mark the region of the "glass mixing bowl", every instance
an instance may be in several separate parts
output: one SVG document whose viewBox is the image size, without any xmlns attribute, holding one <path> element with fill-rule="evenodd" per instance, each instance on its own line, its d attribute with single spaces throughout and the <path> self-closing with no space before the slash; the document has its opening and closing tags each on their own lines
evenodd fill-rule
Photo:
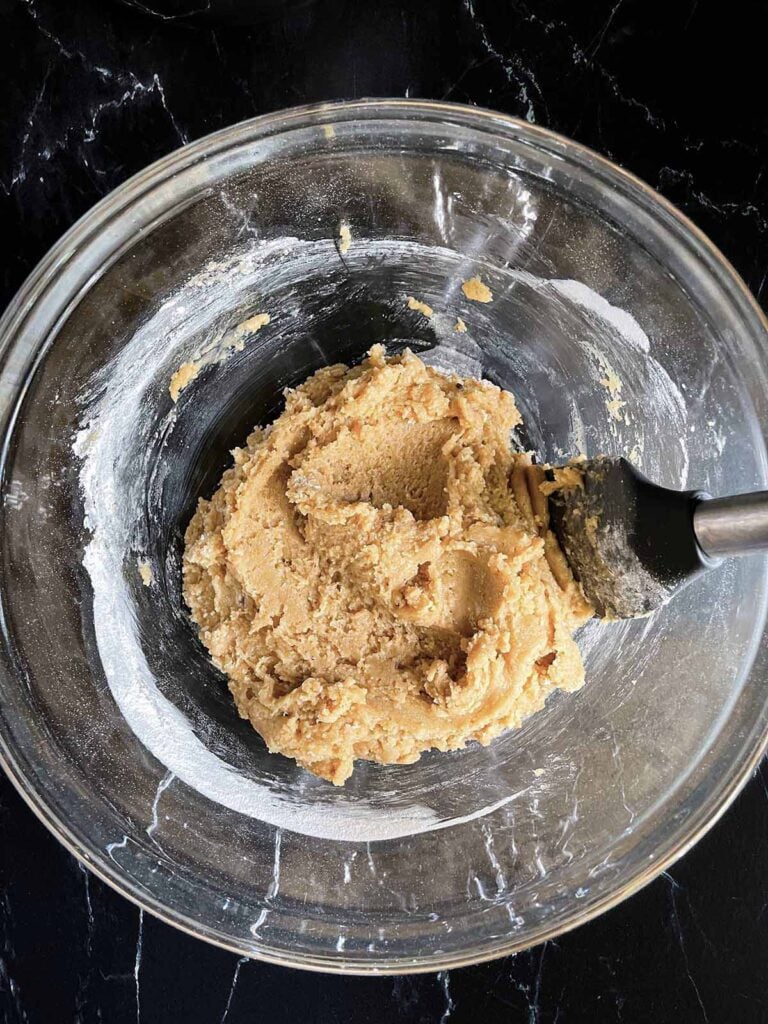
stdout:
<svg viewBox="0 0 768 1024">
<path fill-rule="evenodd" d="M 488 378 L 514 392 L 526 422 L 516 442 L 553 461 L 584 452 L 626 453 L 661 484 L 725 493 L 766 486 L 766 323 L 738 276 L 698 231 L 645 185 L 575 143 L 505 116 L 444 103 L 375 101 L 291 110 L 238 125 L 183 148 L 130 180 L 75 225 L 28 279 L 1 325 L 2 521 L 0 740 L 5 769 L 38 815 L 72 852 L 119 891 L 167 921 L 239 953 L 297 966 L 351 972 L 433 970 L 507 954 L 571 928 L 628 896 L 683 853 L 724 810 L 757 762 L 766 741 L 766 561 L 758 557 L 723 563 L 647 621 L 587 626 L 580 635 L 589 681 L 578 694 L 555 694 L 542 712 L 488 747 L 426 756 L 410 767 L 359 766 L 346 788 L 336 789 L 266 751 L 258 735 L 241 719 L 187 618 L 180 594 L 181 537 L 199 495 L 208 495 L 253 424 L 269 422 L 281 409 L 282 391 L 326 363 L 357 360 L 377 341 L 393 352 L 408 344 L 434 365 Z M 490 304 L 466 301 L 460 283 L 478 273 L 494 292 Z M 173 404 L 169 378 L 185 361 L 199 364 L 199 373 Z M 263 311 L 272 319 L 258 333 L 239 326 Z M 407 295 L 433 306 L 431 320 L 407 306 Z M 350 248 L 339 243 L 342 222 L 350 229 Z"/>
</svg>

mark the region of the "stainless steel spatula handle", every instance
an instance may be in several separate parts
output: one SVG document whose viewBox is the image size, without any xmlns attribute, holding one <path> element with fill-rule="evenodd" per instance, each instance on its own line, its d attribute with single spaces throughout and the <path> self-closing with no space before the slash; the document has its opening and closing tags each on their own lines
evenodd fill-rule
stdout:
<svg viewBox="0 0 768 1024">
<path fill-rule="evenodd" d="M 693 526 L 697 541 L 706 555 L 715 558 L 768 550 L 768 490 L 721 498 L 706 498 L 696 504 L 693 514 Z"/>
</svg>

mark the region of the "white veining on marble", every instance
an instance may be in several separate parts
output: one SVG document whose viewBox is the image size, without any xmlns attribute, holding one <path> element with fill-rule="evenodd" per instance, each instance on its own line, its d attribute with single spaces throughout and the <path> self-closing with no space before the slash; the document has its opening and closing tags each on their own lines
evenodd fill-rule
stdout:
<svg viewBox="0 0 768 1024">
<path fill-rule="evenodd" d="M 86 946 L 88 954 L 91 954 L 94 927 L 94 916 L 91 895 L 91 876 L 89 871 L 80 861 L 76 861 L 78 869 L 82 873 L 87 916 Z"/>
<path fill-rule="evenodd" d="M 491 56 L 498 60 L 509 82 L 517 87 L 519 101 L 523 107 L 525 119 L 530 123 L 535 123 L 537 119 L 537 110 L 531 97 L 531 89 L 535 92 L 537 101 L 546 109 L 546 105 L 543 94 L 531 69 L 525 66 L 515 52 L 505 55 L 492 43 L 485 25 L 481 22 L 476 13 L 473 0 L 463 0 L 463 5 L 478 31 L 482 45 Z"/>
<path fill-rule="evenodd" d="M 440 1024 L 447 1024 L 455 1008 L 455 1004 L 452 998 L 450 988 L 450 975 L 448 969 L 437 973 L 437 980 L 441 987 L 445 1001 L 445 1008 L 440 1019 Z"/>
<path fill-rule="evenodd" d="M 161 78 L 156 72 L 142 80 L 134 72 L 114 70 L 91 62 L 79 50 L 65 45 L 59 37 L 42 24 L 35 0 L 23 0 L 26 9 L 35 23 L 37 30 L 55 48 L 55 58 L 66 66 L 74 65 L 93 77 L 99 88 L 114 93 L 110 98 L 97 101 L 86 109 L 70 110 L 72 124 L 65 128 L 58 138 L 48 137 L 44 145 L 33 152 L 28 148 L 41 106 L 47 97 L 49 82 L 55 66 L 54 59 L 48 63 L 27 115 L 27 127 L 20 144 L 16 165 L 7 181 L 0 183 L 0 189 L 8 195 L 31 174 L 39 174 L 41 167 L 49 163 L 56 155 L 70 147 L 73 142 L 85 147 L 96 140 L 104 115 L 111 111 L 118 111 L 139 101 L 156 100 L 163 110 L 180 144 L 186 144 L 189 140 L 188 134 L 169 107 Z M 84 153 L 80 156 L 84 165 L 89 168 L 88 156 Z"/>
<path fill-rule="evenodd" d="M 244 965 L 249 962 L 249 958 L 244 956 L 237 960 L 234 970 L 231 984 L 223 1014 L 219 1024 L 225 1024 L 230 1010 L 241 971 Z"/>
<path fill-rule="evenodd" d="M 140 973 L 143 950 L 144 924 L 144 910 L 140 907 L 139 912 L 137 931 L 136 945 L 133 974 L 135 984 L 136 1018 L 137 1024 L 140 1024 L 141 1019 Z"/>
<path fill-rule="evenodd" d="M 667 870 L 660 874 L 669 884 L 670 915 L 670 921 L 674 935 L 678 943 L 681 953 L 685 972 L 690 982 L 701 1012 L 705 1024 L 709 1024 L 709 1017 L 698 986 L 691 969 L 685 942 L 684 934 L 678 910 L 677 897 L 682 887 Z"/>
</svg>

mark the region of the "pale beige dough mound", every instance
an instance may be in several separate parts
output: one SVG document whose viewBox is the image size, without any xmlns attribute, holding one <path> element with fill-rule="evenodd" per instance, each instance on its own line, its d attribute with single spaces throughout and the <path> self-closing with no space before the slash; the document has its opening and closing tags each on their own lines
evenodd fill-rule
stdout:
<svg viewBox="0 0 768 1024">
<path fill-rule="evenodd" d="M 201 500 L 185 536 L 184 596 L 215 664 L 226 673 L 241 717 L 248 718 L 272 751 L 287 755 L 317 775 L 340 785 L 351 774 L 355 759 L 401 764 L 415 762 L 426 749 L 452 750 L 473 739 L 485 744 L 541 707 L 553 689 L 576 690 L 583 682 L 583 665 L 571 632 L 591 614 L 547 527 L 546 502 L 539 490 L 543 472 L 510 448 L 510 430 L 521 421 L 512 396 L 487 382 L 443 376 L 410 353 L 389 360 L 378 345 L 360 367 L 335 366 L 320 371 L 286 397 L 285 411 L 268 430 L 254 430 L 211 500 Z"/>
</svg>

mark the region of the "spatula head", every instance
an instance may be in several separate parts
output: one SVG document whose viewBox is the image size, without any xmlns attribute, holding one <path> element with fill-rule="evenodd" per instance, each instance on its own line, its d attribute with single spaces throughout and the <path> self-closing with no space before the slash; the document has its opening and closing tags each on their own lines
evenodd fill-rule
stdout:
<svg viewBox="0 0 768 1024">
<path fill-rule="evenodd" d="M 599 617 L 617 619 L 646 616 L 668 601 L 672 594 L 692 577 L 711 564 L 697 545 L 692 523 L 693 508 L 701 496 L 701 492 L 681 492 L 663 488 L 649 481 L 626 459 L 601 456 L 548 471 L 551 525 L 587 598 L 594 606 Z"/>
</svg>

